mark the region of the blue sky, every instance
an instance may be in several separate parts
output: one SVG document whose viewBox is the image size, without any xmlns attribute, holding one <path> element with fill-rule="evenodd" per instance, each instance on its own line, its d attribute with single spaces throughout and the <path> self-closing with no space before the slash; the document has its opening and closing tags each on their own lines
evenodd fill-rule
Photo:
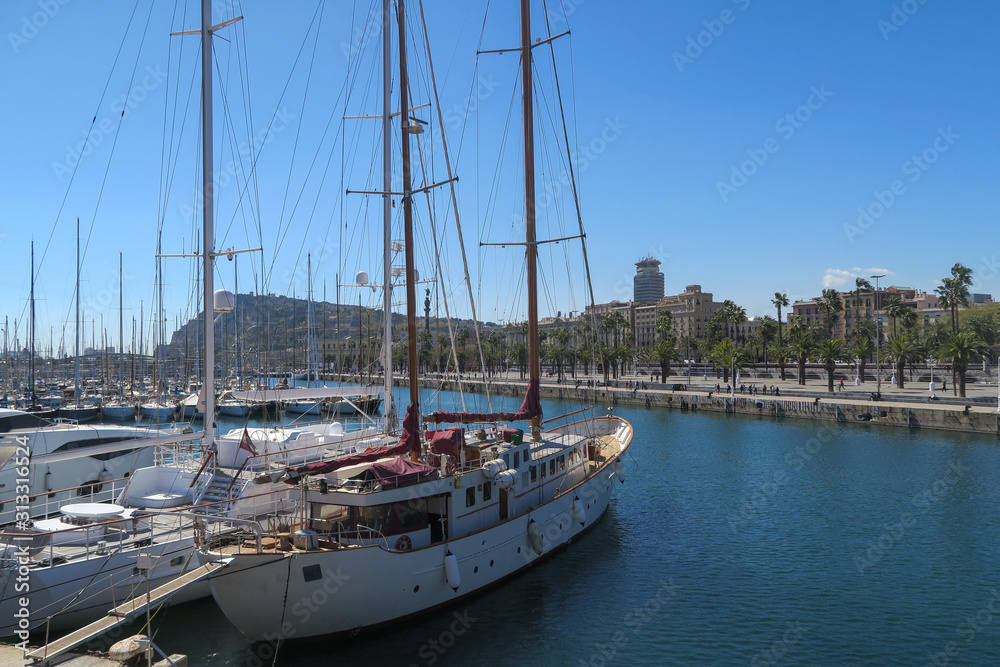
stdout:
<svg viewBox="0 0 1000 667">
<path fill-rule="evenodd" d="M 974 269 L 974 291 L 1000 294 L 1000 272 L 990 235 L 999 212 L 1000 5 L 990 2 L 844 0 L 835 4 L 730 0 L 609 3 L 596 0 L 567 0 L 549 7 L 554 31 L 573 30 L 555 46 L 578 170 L 596 300 L 630 299 L 634 262 L 649 254 L 661 260 L 669 294 L 693 283 L 745 306 L 749 314 L 768 314 L 775 290 L 800 299 L 853 283 L 855 274 L 888 273 L 885 282 L 931 290 L 956 261 Z M 197 27 L 196 11 L 167 3 L 12 0 L 0 4 L 3 150 L 0 167 L 0 239 L 6 252 L 0 287 L 0 316 L 18 320 L 23 341 L 31 239 L 37 244 L 39 340 L 59 339 L 72 305 L 75 218 L 79 215 L 87 247 L 81 292 L 88 328 L 117 339 L 118 252 L 124 253 L 126 320 L 148 315 L 154 294 L 157 229 L 162 226 L 163 252 L 190 251 L 198 220 L 190 214 L 197 173 L 197 108 L 187 97 L 195 66 L 196 37 L 168 37 L 169 32 Z M 305 295 L 305 254 L 312 252 L 317 297 L 362 269 L 378 276 L 376 203 L 341 197 L 344 188 L 376 188 L 375 140 L 376 126 L 340 121 L 343 114 L 378 113 L 377 31 L 367 19 L 369 3 L 289 3 L 216 3 L 216 22 L 240 12 L 245 18 L 216 49 L 230 110 L 217 97 L 216 110 L 246 132 L 241 108 L 252 109 L 252 133 L 271 128 L 265 144 L 245 140 L 259 150 L 252 215 L 237 164 L 221 188 L 217 247 L 263 247 L 270 293 Z M 484 25 L 484 1 L 437 3 L 426 8 L 446 133 L 459 178 L 457 189 L 481 317 L 516 320 L 523 309 L 519 257 L 509 249 L 476 248 L 477 242 L 513 240 L 518 231 L 519 158 L 507 158 L 496 168 L 501 143 L 514 155 L 519 136 L 515 54 L 479 56 L 474 51 L 516 45 L 516 15 L 494 1 Z M 582 272 L 564 281 L 563 245 L 542 249 L 544 314 L 582 308 Z M 192 312 L 193 271 L 189 260 L 164 259 L 166 328 Z M 572 210 L 562 197 L 541 214 L 540 238 L 575 234 Z M 460 255 L 453 239 L 445 247 L 445 287 L 459 301 Z M 559 190 L 560 164 L 548 156 L 538 169 L 541 192 Z M 550 80 L 540 77 L 540 133 L 555 110 Z M 260 280 L 259 259 L 238 260 L 241 293 Z M 241 140 L 216 129 L 222 171 Z M 244 102 L 235 52 L 246 49 L 250 99 Z M 362 63 L 345 104 L 346 53 Z M 75 152 L 93 123 L 97 138 L 74 172 Z M 434 270 L 423 230 L 418 263 L 425 277 Z M 374 303 L 378 295 L 345 288 L 342 301 Z M 414 63 L 416 98 L 427 100 L 425 71 Z M 232 289 L 235 268 L 222 260 L 216 280 Z M 545 35 L 541 12 L 536 10 L 534 34 Z M 560 139 L 539 139 L 543 152 Z M 415 113 L 436 125 L 432 110 Z M 359 156 L 340 164 L 353 145 Z M 437 215 L 449 206 L 439 193 Z"/>
</svg>

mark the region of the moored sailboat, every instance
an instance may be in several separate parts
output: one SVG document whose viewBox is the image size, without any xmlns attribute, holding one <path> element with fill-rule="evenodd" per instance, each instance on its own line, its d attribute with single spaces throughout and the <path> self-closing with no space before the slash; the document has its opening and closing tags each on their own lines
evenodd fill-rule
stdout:
<svg viewBox="0 0 1000 667">
<path fill-rule="evenodd" d="M 286 469 L 286 474 L 297 484 L 296 497 L 306 519 L 256 545 L 238 544 L 201 551 L 206 559 L 228 558 L 228 564 L 210 575 L 212 594 L 227 617 L 247 638 L 277 642 L 322 636 L 349 635 L 398 622 L 471 596 L 519 572 L 563 548 L 598 521 L 607 508 L 615 480 L 624 482 L 622 458 L 633 437 L 631 424 L 616 416 L 593 417 L 542 430 L 539 390 L 539 362 L 531 82 L 532 71 L 530 21 L 527 0 L 521 1 L 521 41 L 525 150 L 525 198 L 529 358 L 529 381 L 525 398 L 518 412 L 460 413 L 437 412 L 424 418 L 425 425 L 451 423 L 463 425 L 424 431 L 420 424 L 417 381 L 415 307 L 408 135 L 409 131 L 403 0 L 396 2 L 400 39 L 400 107 L 406 255 L 410 402 L 398 442 L 332 462 Z M 388 91 L 389 37 L 383 33 L 384 87 Z M 311 605 L 308 613 L 296 613 L 304 600 L 331 599 L 335 590 L 335 603 Z M 383 5 L 383 30 L 392 24 L 388 0 Z M 530 420 L 528 434 L 507 424 Z M 387 123 L 390 113 L 387 101 L 383 113 Z"/>
</svg>

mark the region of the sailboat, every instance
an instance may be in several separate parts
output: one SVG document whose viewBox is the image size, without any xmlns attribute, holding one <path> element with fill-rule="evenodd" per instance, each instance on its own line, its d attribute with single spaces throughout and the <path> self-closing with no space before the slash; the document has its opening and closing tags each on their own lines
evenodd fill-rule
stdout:
<svg viewBox="0 0 1000 667">
<path fill-rule="evenodd" d="M 137 410 L 135 402 L 126 400 L 124 394 L 124 371 L 123 302 L 122 287 L 123 265 L 122 254 L 119 253 L 119 338 L 118 388 L 117 396 L 102 405 L 101 410 L 104 418 L 122 421 L 134 418 Z"/>
<path fill-rule="evenodd" d="M 449 423 L 458 425 L 422 432 L 416 371 L 416 329 L 408 132 L 410 126 L 404 38 L 399 46 L 403 202 L 406 239 L 407 304 L 410 402 L 397 443 L 335 461 L 286 469 L 285 473 L 297 486 L 297 500 L 306 518 L 297 525 L 256 542 L 201 550 L 203 558 L 229 561 L 208 579 L 216 602 L 230 621 L 249 639 L 281 642 L 323 636 L 348 636 L 392 624 L 472 596 L 542 561 L 586 532 L 606 511 L 615 481 L 625 482 L 622 459 L 634 436 L 630 423 L 612 414 L 587 418 L 543 431 L 540 399 L 533 151 L 531 32 L 528 0 L 521 0 L 521 44 L 525 153 L 525 200 L 529 346 L 529 384 L 521 409 L 512 413 L 435 413 L 424 418 L 425 425 Z M 390 1 L 383 2 L 384 99 L 388 99 Z M 403 36 L 405 1 L 397 0 L 397 21 Z M 329 599 L 330 604 L 314 604 L 303 614 L 302 601 Z M 531 420 L 528 433 L 509 424 Z M 382 115 L 387 125 L 390 111 L 386 102 Z"/>
<path fill-rule="evenodd" d="M 83 502 L 83 493 L 69 503 L 50 508 L 55 514 L 19 531 L 0 534 L 0 638 L 44 627 L 55 630 L 73 627 L 100 616 L 127 597 L 147 592 L 151 586 L 168 585 L 181 576 L 195 576 L 194 543 L 206 523 L 223 522 L 222 534 L 231 531 L 233 522 L 246 525 L 261 516 L 278 517 L 294 508 L 286 484 L 261 487 L 253 481 L 272 467 L 323 461 L 334 456 L 357 453 L 369 447 L 370 429 L 347 433 L 335 423 L 318 428 L 272 429 L 252 437 L 247 429 L 216 438 L 214 419 L 214 310 L 223 310 L 233 294 L 213 288 L 214 242 L 211 179 L 212 172 L 211 35 L 239 18 L 211 26 L 211 4 L 202 0 L 202 29 L 178 34 L 199 34 L 202 38 L 202 156 L 204 241 L 201 255 L 204 296 L 203 330 L 206 361 L 202 397 L 206 419 L 204 433 L 185 431 L 142 443 L 107 442 L 81 443 L 82 451 L 49 451 L 32 459 L 31 465 L 45 465 L 83 460 L 89 455 L 105 457 L 124 448 L 161 446 L 153 464 L 111 478 L 106 468 L 94 485 L 119 483 L 114 503 Z M 172 604 L 207 595 L 209 590 L 195 577 L 169 593 Z M 25 594 L 15 580 L 26 571 L 32 582 L 30 610 L 22 601 Z M 118 607 L 108 615 L 114 622 L 101 626 L 92 636 L 130 618 Z M 15 438 L 12 442 L 0 440 L 0 451 L 10 458 L 22 444 Z M 55 657 L 46 646 L 27 657 Z M 59 426 L 60 430 L 95 430 L 91 427 Z M 126 430 L 123 426 L 104 426 L 105 431 Z M 11 503 L 7 507 L 20 516 L 23 510 Z M 252 251 L 228 250 L 226 254 Z M 258 451 L 255 443 L 266 442 Z"/>
<path fill-rule="evenodd" d="M 76 269 L 75 306 L 76 310 L 75 327 L 74 391 L 72 405 L 60 407 L 60 417 L 73 420 L 79 423 L 91 421 L 97 418 L 100 410 L 97 405 L 81 405 L 80 380 L 79 366 L 80 362 L 80 253 L 79 218 L 77 218 Z"/>
</svg>

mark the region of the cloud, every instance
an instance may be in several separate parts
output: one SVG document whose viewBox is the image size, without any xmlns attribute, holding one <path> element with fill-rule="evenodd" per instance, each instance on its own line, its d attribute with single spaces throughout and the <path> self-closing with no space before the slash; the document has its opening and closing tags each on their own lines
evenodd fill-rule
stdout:
<svg viewBox="0 0 1000 667">
<path fill-rule="evenodd" d="M 831 288 L 840 288 L 848 284 L 849 289 L 854 289 L 854 278 L 861 278 L 869 279 L 873 275 L 895 276 L 894 272 L 884 268 L 865 268 L 853 267 L 850 269 L 844 269 L 828 268 L 822 279 L 822 285 L 824 289 Z"/>
</svg>

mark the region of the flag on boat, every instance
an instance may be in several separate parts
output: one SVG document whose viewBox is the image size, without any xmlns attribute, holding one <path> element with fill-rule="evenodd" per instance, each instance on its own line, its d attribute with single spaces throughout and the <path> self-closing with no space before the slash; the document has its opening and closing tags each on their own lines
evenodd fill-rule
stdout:
<svg viewBox="0 0 1000 667">
<path fill-rule="evenodd" d="M 251 437 L 250 437 L 246 426 L 245 425 L 243 434 L 240 441 L 239 448 L 248 452 L 252 455 L 256 455 L 257 454 L 256 450 L 253 445 Z"/>
</svg>

